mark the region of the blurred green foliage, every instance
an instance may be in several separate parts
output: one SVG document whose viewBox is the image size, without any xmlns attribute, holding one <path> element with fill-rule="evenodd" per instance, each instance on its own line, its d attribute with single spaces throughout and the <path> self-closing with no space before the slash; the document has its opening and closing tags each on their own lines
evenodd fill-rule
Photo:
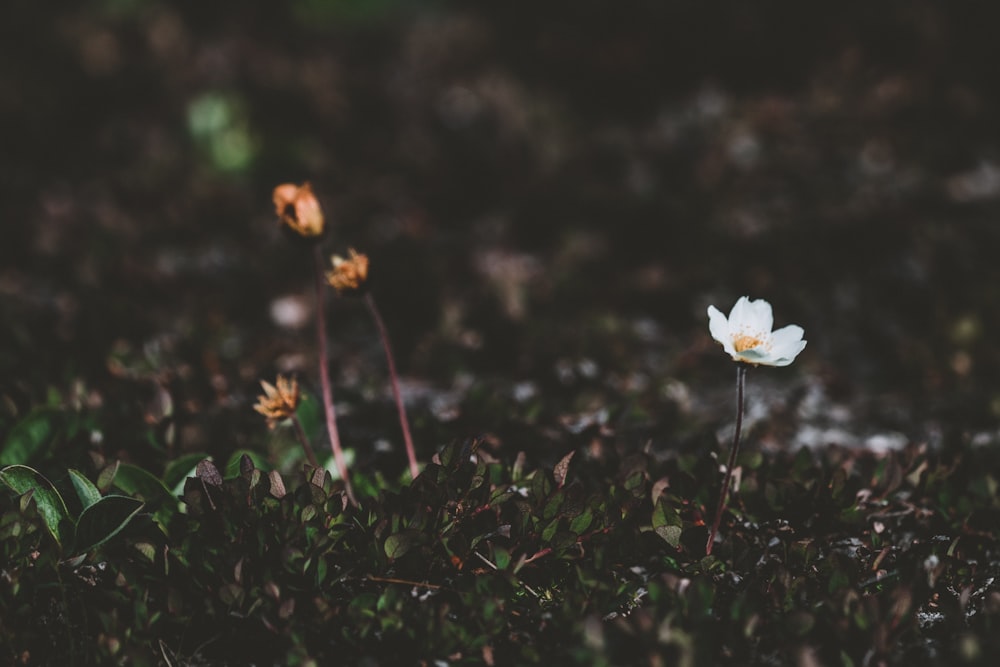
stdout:
<svg viewBox="0 0 1000 667">
<path fill-rule="evenodd" d="M 254 156 L 254 142 L 243 105 L 238 97 L 217 92 L 208 92 L 192 100 L 188 107 L 188 128 L 193 137 L 206 153 L 215 168 L 223 172 L 237 172 L 246 170 L 250 165 Z"/>
</svg>

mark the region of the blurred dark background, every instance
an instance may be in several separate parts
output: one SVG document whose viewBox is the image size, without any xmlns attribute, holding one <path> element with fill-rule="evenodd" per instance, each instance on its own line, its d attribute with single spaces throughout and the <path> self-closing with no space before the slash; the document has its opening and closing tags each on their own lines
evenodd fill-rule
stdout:
<svg viewBox="0 0 1000 667">
<path fill-rule="evenodd" d="M 0 52 L 0 398 L 0 435 L 35 404 L 88 405 L 108 415 L 98 442 L 110 455 L 147 461 L 185 451 L 264 450 L 269 435 L 251 409 L 258 379 L 292 371 L 315 393 L 310 261 L 279 233 L 269 195 L 277 183 L 312 181 L 329 220 L 328 253 L 355 247 L 373 257 L 373 288 L 392 335 L 423 459 L 446 439 L 488 432 L 497 451 L 566 446 L 594 436 L 683 447 L 687 434 L 731 421 L 731 364 L 708 336 L 706 306 L 727 310 L 742 294 L 770 299 L 778 322 L 802 324 L 810 344 L 793 367 L 752 374 L 750 417 L 764 446 L 843 444 L 885 447 L 911 440 L 966 444 L 998 441 L 1000 354 L 1000 135 L 996 36 L 1000 11 L 992 3 L 610 2 L 465 2 L 384 0 L 11 2 L 6 6 Z M 380 347 L 362 304 L 341 299 L 329 307 L 333 368 L 346 436 L 362 461 L 377 461 L 381 451 L 403 468 Z"/>
</svg>

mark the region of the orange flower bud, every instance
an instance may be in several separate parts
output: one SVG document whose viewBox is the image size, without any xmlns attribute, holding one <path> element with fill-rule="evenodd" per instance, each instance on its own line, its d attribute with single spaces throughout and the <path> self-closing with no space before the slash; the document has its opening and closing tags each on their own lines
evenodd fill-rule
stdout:
<svg viewBox="0 0 1000 667">
<path fill-rule="evenodd" d="M 306 182 L 300 186 L 288 183 L 275 187 L 273 193 L 273 200 L 276 212 L 282 223 L 303 237 L 312 238 L 322 235 L 324 228 L 324 218 L 319 202 L 313 192 L 310 183 Z"/>
</svg>

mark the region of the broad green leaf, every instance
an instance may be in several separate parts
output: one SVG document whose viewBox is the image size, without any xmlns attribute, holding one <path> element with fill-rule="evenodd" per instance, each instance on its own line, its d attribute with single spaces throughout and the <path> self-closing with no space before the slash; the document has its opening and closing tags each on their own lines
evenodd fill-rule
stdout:
<svg viewBox="0 0 1000 667">
<path fill-rule="evenodd" d="M 99 473 L 96 485 L 102 493 L 107 493 L 110 489 L 117 474 L 118 469 L 120 465 L 120 461 L 116 460 L 108 465 Z"/>
<path fill-rule="evenodd" d="M 73 469 L 69 469 L 69 474 L 75 490 L 83 508 L 86 509 L 101 499 L 101 494 L 97 487 L 79 471 Z"/>
<path fill-rule="evenodd" d="M 61 547 L 72 537 L 73 523 L 62 497 L 49 480 L 30 467 L 21 465 L 13 465 L 0 469 L 0 481 L 20 495 L 32 492 L 38 510 L 44 521 L 49 532 Z"/>
<path fill-rule="evenodd" d="M 125 496 L 111 495 L 102 498 L 82 512 L 77 523 L 74 553 L 85 554 L 108 541 L 122 530 L 144 506 L 144 502 Z"/>
<path fill-rule="evenodd" d="M 39 458 L 49 446 L 56 435 L 62 420 L 62 413 L 52 408 L 38 408 L 31 412 L 15 425 L 0 448 L 0 466 L 7 465 L 22 465 Z"/>
<path fill-rule="evenodd" d="M 152 502 L 172 500 L 176 502 L 166 486 L 155 476 L 141 467 L 131 464 L 121 463 L 114 478 L 114 486 L 132 495 L 136 495 L 148 502 Z"/>
<path fill-rule="evenodd" d="M 159 479 L 144 469 L 134 465 L 124 463 L 119 465 L 113 484 L 128 495 L 137 496 L 148 503 L 155 519 L 161 526 L 166 527 L 172 516 L 179 510 L 179 501 Z"/>
<path fill-rule="evenodd" d="M 384 546 L 385 554 L 391 559 L 395 559 L 399 558 L 416 546 L 420 544 L 424 535 L 418 531 L 407 529 L 391 535 L 386 539 Z"/>
</svg>

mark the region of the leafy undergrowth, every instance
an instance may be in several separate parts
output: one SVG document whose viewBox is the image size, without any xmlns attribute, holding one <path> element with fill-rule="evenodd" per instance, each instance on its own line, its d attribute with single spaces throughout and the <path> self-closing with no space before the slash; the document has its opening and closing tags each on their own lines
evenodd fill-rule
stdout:
<svg viewBox="0 0 1000 667">
<path fill-rule="evenodd" d="M 777 454 L 749 451 L 742 457 L 738 489 L 712 557 L 704 557 L 705 521 L 720 486 L 716 453 L 625 452 L 599 444 L 567 454 L 553 469 L 526 469 L 523 456 L 501 462 L 472 440 L 446 445 L 414 482 L 401 485 L 356 475 L 360 507 L 348 506 L 339 481 L 306 466 L 292 476 L 261 469 L 245 454 L 225 474 L 209 461 L 178 460 L 157 477 L 136 466 L 111 462 L 86 474 L 72 470 L 46 478 L 25 465 L 3 468 L 0 498 L 0 635 L 5 663 L 21 664 L 243 665 L 328 664 L 578 664 L 583 665 L 818 664 L 833 665 L 978 663 L 1000 651 L 1000 609 L 997 477 L 1000 453 L 981 446 L 950 455 L 918 446 L 881 454 L 840 448 Z"/>
</svg>

